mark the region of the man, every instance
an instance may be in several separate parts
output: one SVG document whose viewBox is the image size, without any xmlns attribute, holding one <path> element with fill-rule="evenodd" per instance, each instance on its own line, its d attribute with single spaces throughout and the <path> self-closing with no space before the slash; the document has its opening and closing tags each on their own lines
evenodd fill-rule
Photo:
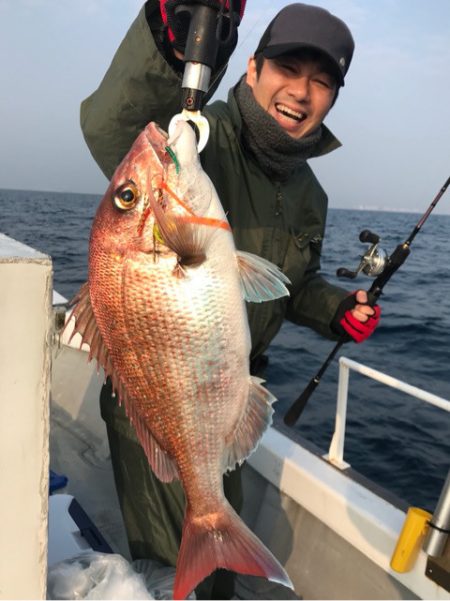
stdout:
<svg viewBox="0 0 450 601">
<path fill-rule="evenodd" d="M 280 267 L 291 281 L 290 297 L 267 303 L 247 305 L 252 339 L 252 369 L 255 374 L 264 352 L 286 318 L 332 339 L 344 334 L 360 343 L 373 332 L 379 320 L 379 309 L 368 306 L 366 292 L 360 291 L 350 296 L 346 290 L 329 284 L 319 275 L 321 247 L 325 229 L 327 198 L 306 160 L 327 153 L 341 145 L 322 122 L 336 100 L 352 58 L 354 43 L 350 32 L 344 23 L 322 8 L 296 3 L 282 9 L 264 32 L 254 56 L 250 57 L 246 74 L 230 92 L 227 103 L 219 101 L 205 107 L 203 113 L 208 119 L 211 130 L 209 141 L 201 156 L 203 166 L 215 185 L 232 227 L 237 248 L 263 256 Z M 175 8 L 182 0 L 148 0 L 118 50 L 98 90 L 83 102 L 81 110 L 82 129 L 91 152 L 108 179 L 145 125 L 153 119 L 166 129 L 172 116 L 180 111 L 180 89 L 186 24 L 177 19 Z M 184 510 L 183 494 L 179 482 L 163 486 L 151 472 L 147 461 L 123 412 L 112 397 L 108 383 L 101 393 L 101 412 L 106 422 L 118 493 L 133 559 L 149 557 L 175 565 Z M 220 578 L 211 578 L 196 589 L 197 598 L 226 598 L 233 594 L 229 574 L 221 574 Z M 241 505 L 240 470 L 224 477 L 226 495 L 238 512 Z M 220 51 L 214 79 L 218 79 L 236 42 L 234 37 L 232 47 Z M 245 2 L 234 1 L 237 17 L 242 17 Z M 187 0 L 191 3 L 221 4 L 226 0 Z"/>
</svg>

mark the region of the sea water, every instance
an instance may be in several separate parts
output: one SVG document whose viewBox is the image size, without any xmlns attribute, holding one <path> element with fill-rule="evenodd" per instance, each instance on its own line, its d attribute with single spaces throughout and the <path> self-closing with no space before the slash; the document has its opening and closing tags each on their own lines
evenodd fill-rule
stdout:
<svg viewBox="0 0 450 601">
<path fill-rule="evenodd" d="M 388 284 L 380 301 L 382 312 L 380 326 L 372 337 L 362 344 L 347 343 L 340 354 L 450 400 L 450 274 L 449 263 L 450 215 L 432 214 L 412 244 L 410 256 Z M 450 465 L 450 414 L 396 391 L 352 372 L 350 386 L 344 459 L 365 476 L 412 504 L 433 511 Z M 70 299 L 86 279 L 88 242 L 92 220 L 100 199 L 99 195 L 0 190 L 0 231 L 51 256 L 54 264 L 54 288 Z M 410 213 L 330 209 L 322 256 L 322 274 L 331 282 L 352 290 L 370 287 L 372 280 L 363 275 L 352 281 L 336 279 L 336 269 L 343 266 L 353 270 L 367 247 L 358 241 L 360 230 L 369 229 L 380 236 L 382 246 L 389 254 L 408 237 L 420 216 Z M 266 373 L 267 385 L 277 398 L 275 419 L 280 421 L 291 404 L 318 370 L 335 344 L 307 329 L 286 323 L 271 345 Z M 333 431 L 337 388 L 338 363 L 336 359 L 327 371 L 296 426 L 300 434 L 327 452 Z"/>
</svg>

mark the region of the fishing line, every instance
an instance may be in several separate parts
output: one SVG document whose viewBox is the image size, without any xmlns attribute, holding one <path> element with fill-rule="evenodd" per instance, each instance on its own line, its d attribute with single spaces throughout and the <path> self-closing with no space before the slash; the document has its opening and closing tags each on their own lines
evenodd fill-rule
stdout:
<svg viewBox="0 0 450 601">
<path fill-rule="evenodd" d="M 176 173 L 177 174 L 179 174 L 180 170 L 180 165 L 175 153 L 170 147 L 171 146 L 166 146 L 165 149 L 168 154 L 175 165 Z"/>
<path fill-rule="evenodd" d="M 254 24 L 240 40 L 241 36 L 238 36 L 239 41 L 233 53 L 233 55 L 236 51 L 241 50 L 244 45 L 248 42 L 250 36 L 258 25 L 262 22 L 266 15 L 262 14 L 261 15 Z M 216 74 L 213 79 L 211 77 L 211 82 L 208 88 L 207 92 L 209 92 L 214 86 L 218 79 L 220 79 L 223 73 L 227 70 L 229 63 L 230 58 Z"/>
</svg>

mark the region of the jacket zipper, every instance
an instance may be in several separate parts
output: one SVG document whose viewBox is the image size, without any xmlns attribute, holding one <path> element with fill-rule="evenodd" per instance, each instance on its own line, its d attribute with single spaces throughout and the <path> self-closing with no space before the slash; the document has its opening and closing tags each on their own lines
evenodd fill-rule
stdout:
<svg viewBox="0 0 450 601">
<path fill-rule="evenodd" d="M 272 262 L 276 264 L 280 269 L 282 268 L 281 253 L 281 236 L 280 227 L 275 225 L 275 222 L 272 232 Z M 275 215 L 278 219 L 282 218 L 283 212 L 283 195 L 281 189 L 281 185 L 277 183 L 275 203 Z"/>
<path fill-rule="evenodd" d="M 283 200 L 283 196 L 281 191 L 280 184 L 277 184 L 276 200 L 275 211 L 275 216 L 279 216 L 282 214 L 283 210 L 282 202 Z"/>
</svg>

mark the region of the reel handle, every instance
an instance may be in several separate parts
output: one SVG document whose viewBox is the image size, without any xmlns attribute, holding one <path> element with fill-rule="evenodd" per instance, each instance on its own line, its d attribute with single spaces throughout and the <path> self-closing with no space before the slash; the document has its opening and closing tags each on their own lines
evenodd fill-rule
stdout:
<svg viewBox="0 0 450 601">
<path fill-rule="evenodd" d="M 352 271 L 343 267 L 338 269 L 337 269 L 336 273 L 337 277 L 344 277 L 350 279 L 354 279 L 357 277 L 358 273 L 357 271 Z"/>
<path fill-rule="evenodd" d="M 363 243 L 377 244 L 379 241 L 379 236 L 367 229 L 362 231 L 361 232 L 359 236 L 359 240 Z"/>
<path fill-rule="evenodd" d="M 375 277 L 382 272 L 386 265 L 388 257 L 384 250 L 378 247 L 380 237 L 376 234 L 367 229 L 360 232 L 359 239 L 362 243 L 371 243 L 370 247 L 361 258 L 360 264 L 354 272 L 345 268 L 339 268 L 336 273 L 338 277 L 343 277 L 353 279 L 362 271 L 368 276 Z"/>
</svg>

